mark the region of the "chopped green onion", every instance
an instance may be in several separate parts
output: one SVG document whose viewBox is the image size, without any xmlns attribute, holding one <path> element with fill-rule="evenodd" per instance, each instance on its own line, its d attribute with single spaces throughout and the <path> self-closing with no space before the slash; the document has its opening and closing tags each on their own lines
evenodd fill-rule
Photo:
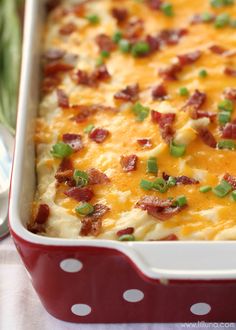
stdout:
<svg viewBox="0 0 236 330">
<path fill-rule="evenodd" d="M 142 41 L 135 43 L 132 47 L 131 52 L 134 57 L 138 57 L 146 54 L 150 51 L 150 47 L 148 43 L 143 41 Z"/>
<path fill-rule="evenodd" d="M 119 48 L 122 52 L 127 53 L 130 51 L 131 47 L 131 45 L 129 41 L 125 39 L 121 39 L 119 42 Z"/>
<path fill-rule="evenodd" d="M 107 50 L 102 50 L 101 53 L 100 52 L 102 58 L 108 58 L 110 56 L 110 52 L 106 51 Z"/>
<path fill-rule="evenodd" d="M 157 178 L 153 183 L 153 189 L 158 191 L 162 193 L 166 192 L 168 189 L 168 187 L 166 181 L 162 178 Z"/>
<path fill-rule="evenodd" d="M 233 200 L 236 201 L 236 190 L 232 191 L 232 194 L 231 195 Z"/>
<path fill-rule="evenodd" d="M 90 133 L 93 129 L 95 126 L 92 124 L 90 124 L 84 128 L 84 132 L 86 133 Z"/>
<path fill-rule="evenodd" d="M 217 28 L 222 28 L 226 26 L 230 23 L 230 18 L 229 14 L 225 13 L 218 15 L 215 20 L 214 26 Z"/>
<path fill-rule="evenodd" d="M 180 87 L 179 91 L 179 95 L 182 96 L 188 96 L 189 94 L 189 90 L 185 87 Z"/>
<path fill-rule="evenodd" d="M 54 145 L 53 146 L 51 152 L 52 156 L 56 158 L 62 158 L 70 156 L 73 152 L 73 151 L 72 147 L 67 144 L 63 142 L 59 142 Z"/>
<path fill-rule="evenodd" d="M 206 70 L 205 69 L 201 69 L 203 70 L 200 70 L 198 74 L 200 78 L 206 78 L 208 74 Z"/>
<path fill-rule="evenodd" d="M 173 140 L 170 144 L 170 154 L 175 157 L 180 157 L 184 155 L 186 151 L 186 146 L 182 144 L 179 145 L 175 143 L 174 142 Z"/>
<path fill-rule="evenodd" d="M 88 174 L 86 172 L 78 170 L 74 170 L 73 177 L 76 183 L 76 186 L 81 187 L 83 187 L 87 185 L 89 180 Z"/>
<path fill-rule="evenodd" d="M 206 23 L 209 22 L 211 22 L 213 18 L 213 14 L 208 12 L 204 12 L 206 13 L 202 13 L 201 16 L 202 21 Z"/>
<path fill-rule="evenodd" d="M 153 187 L 153 182 L 143 179 L 140 181 L 140 188 L 141 188 L 145 190 L 151 190 Z"/>
<path fill-rule="evenodd" d="M 210 186 L 203 186 L 199 188 L 199 191 L 203 193 L 204 193 L 208 192 L 212 190 L 212 187 Z"/>
<path fill-rule="evenodd" d="M 148 116 L 150 109 L 148 107 L 144 107 L 141 103 L 137 102 L 132 108 L 132 110 L 136 116 L 137 117 L 137 121 L 143 122 L 142 121 Z"/>
<path fill-rule="evenodd" d="M 231 118 L 231 114 L 229 112 L 223 111 L 219 113 L 218 116 L 219 123 L 223 125 L 229 122 Z"/>
<path fill-rule="evenodd" d="M 219 141 L 217 145 L 218 148 L 220 149 L 224 149 L 235 150 L 236 148 L 236 143 L 234 141 L 230 140 L 221 140 L 223 141 Z"/>
<path fill-rule="evenodd" d="M 158 171 L 157 160 L 157 158 L 155 157 L 150 157 L 147 162 L 147 173 L 152 173 L 156 175 Z"/>
<path fill-rule="evenodd" d="M 100 19 L 98 15 L 94 14 L 89 14 L 91 15 L 87 15 L 86 18 L 91 24 L 98 24 L 100 21 Z"/>
<path fill-rule="evenodd" d="M 177 181 L 175 177 L 171 176 L 170 176 L 167 181 L 167 185 L 168 187 L 172 187 L 175 186 Z"/>
<path fill-rule="evenodd" d="M 215 8 L 219 8 L 225 6 L 233 5 L 234 4 L 234 0 L 211 0 L 210 2 L 211 6 Z"/>
<path fill-rule="evenodd" d="M 118 239 L 120 241 L 135 241 L 135 239 L 134 235 L 130 234 L 123 234 L 125 235 L 121 235 Z"/>
<path fill-rule="evenodd" d="M 96 66 L 98 67 L 104 64 L 104 60 L 100 55 L 96 61 Z"/>
<path fill-rule="evenodd" d="M 176 198 L 174 204 L 180 207 L 187 205 L 187 198 L 183 195 L 180 196 Z"/>
<path fill-rule="evenodd" d="M 94 209 L 94 207 L 89 203 L 85 202 L 83 203 L 82 203 L 78 206 L 75 208 L 76 213 L 80 214 L 81 215 L 88 215 L 92 213 L 93 213 Z"/>
<path fill-rule="evenodd" d="M 173 5 L 170 3 L 163 3 L 161 6 L 161 10 L 166 16 L 170 17 L 174 15 L 173 9 Z"/>
<path fill-rule="evenodd" d="M 221 101 L 218 104 L 218 108 L 219 110 L 232 112 L 234 108 L 234 105 L 232 101 L 228 99 L 225 99 Z"/>
<path fill-rule="evenodd" d="M 112 37 L 113 42 L 118 43 L 119 43 L 119 42 L 122 38 L 122 32 L 118 31 L 117 32 L 116 31 Z"/>
<path fill-rule="evenodd" d="M 221 197 L 221 198 L 226 196 L 232 189 L 232 187 L 227 181 L 223 180 L 221 180 L 221 183 L 215 187 L 213 188 L 213 192 L 216 196 Z"/>
</svg>

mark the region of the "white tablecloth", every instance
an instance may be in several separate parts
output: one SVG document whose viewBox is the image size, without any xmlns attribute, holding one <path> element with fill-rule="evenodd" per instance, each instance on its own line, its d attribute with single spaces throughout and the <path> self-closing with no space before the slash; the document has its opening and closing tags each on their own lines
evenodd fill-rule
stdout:
<svg viewBox="0 0 236 330">
<path fill-rule="evenodd" d="M 166 330 L 201 329 L 205 328 L 212 329 L 217 328 L 224 329 L 236 329 L 236 323 L 233 328 L 231 323 L 229 327 L 227 325 L 219 327 L 205 323 L 205 324 L 158 324 L 110 324 L 106 325 L 102 324 L 97 325 L 85 324 L 74 324 L 60 321 L 54 318 L 47 313 L 41 304 L 28 278 L 11 238 L 9 237 L 0 242 L 0 330 L 78 330 L 133 330 Z"/>
</svg>

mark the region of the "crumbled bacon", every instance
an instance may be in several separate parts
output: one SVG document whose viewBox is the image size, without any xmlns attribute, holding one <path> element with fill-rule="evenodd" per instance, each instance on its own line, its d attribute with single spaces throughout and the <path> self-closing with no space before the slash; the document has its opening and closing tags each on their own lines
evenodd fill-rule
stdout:
<svg viewBox="0 0 236 330">
<path fill-rule="evenodd" d="M 177 63 L 169 66 L 168 67 L 159 69 L 158 73 L 160 77 L 161 77 L 165 80 L 169 80 L 169 81 L 173 80 L 177 80 L 177 74 L 181 72 L 182 71 L 182 67 Z"/>
<path fill-rule="evenodd" d="M 172 125 L 175 119 L 175 113 L 162 113 L 152 110 L 151 112 L 151 116 L 152 120 L 154 123 L 158 123 L 160 130 L 161 135 L 163 139 L 166 143 L 169 143 L 172 139 L 174 135 L 174 132 L 171 125 Z"/>
<path fill-rule="evenodd" d="M 161 6 L 163 2 L 162 0 L 145 0 L 145 1 L 150 8 L 156 10 L 160 10 Z"/>
<path fill-rule="evenodd" d="M 163 241 L 174 241 L 178 240 L 178 238 L 175 234 L 171 234 L 167 236 L 160 239 L 158 240 Z"/>
<path fill-rule="evenodd" d="M 222 136 L 223 138 L 234 139 L 236 139 L 236 123 L 228 123 L 223 127 Z"/>
<path fill-rule="evenodd" d="M 143 209 L 141 210 L 146 210 L 148 214 L 154 217 L 159 220 L 163 221 L 167 220 L 173 216 L 177 214 L 185 208 L 185 205 L 184 207 L 176 206 L 173 205 L 173 201 L 169 199 L 163 200 L 155 196 L 148 195 L 143 197 L 136 203 L 136 207 Z"/>
<path fill-rule="evenodd" d="M 95 80 L 94 82 L 91 76 L 88 72 L 79 69 L 76 74 L 77 78 L 77 83 L 80 85 L 90 86 L 91 87 L 96 85 Z"/>
<path fill-rule="evenodd" d="M 97 143 L 102 143 L 109 135 L 110 134 L 108 130 L 101 128 L 94 128 L 89 134 L 89 138 Z"/>
<path fill-rule="evenodd" d="M 133 18 L 129 20 L 125 27 L 124 32 L 124 37 L 129 40 L 134 40 L 140 37 L 144 30 L 144 23 L 142 19 Z"/>
<path fill-rule="evenodd" d="M 226 98 L 231 100 L 232 101 L 236 101 L 236 88 L 231 88 L 229 87 L 224 90 L 224 95 Z"/>
<path fill-rule="evenodd" d="M 131 155 L 123 156 L 122 154 L 120 161 L 120 163 L 124 172 L 126 172 L 135 171 L 137 166 L 138 157 L 135 155 Z"/>
<path fill-rule="evenodd" d="M 228 173 L 226 173 L 223 177 L 223 179 L 229 183 L 232 187 L 233 191 L 234 190 L 236 189 L 236 177 L 231 175 Z"/>
<path fill-rule="evenodd" d="M 110 180 L 105 173 L 102 172 L 94 168 L 90 168 L 87 172 L 89 179 L 89 183 L 90 185 L 103 184 L 110 182 Z"/>
<path fill-rule="evenodd" d="M 132 235 L 134 232 L 134 228 L 132 227 L 127 227 L 127 228 L 119 230 L 120 231 L 117 231 L 116 235 L 119 237 L 125 235 Z"/>
<path fill-rule="evenodd" d="M 60 78 L 56 76 L 51 76 L 53 77 L 47 77 L 43 79 L 42 84 L 42 90 L 44 93 L 48 93 L 51 92 L 60 84 L 61 80 Z"/>
<path fill-rule="evenodd" d="M 198 184 L 199 182 L 199 181 L 193 178 L 192 178 L 185 176 L 178 176 L 173 178 L 176 180 L 176 184 L 178 185 L 184 184 L 182 185 Z M 163 179 L 167 181 L 169 179 L 170 175 L 166 174 L 168 173 L 163 172 L 162 175 Z"/>
<path fill-rule="evenodd" d="M 137 139 L 137 143 L 142 147 L 144 148 L 148 148 L 152 147 L 152 144 L 151 139 L 147 138 L 139 138 L 141 139 Z"/>
<path fill-rule="evenodd" d="M 197 110 L 201 108 L 201 106 L 205 103 L 206 99 L 206 94 L 202 92 L 198 91 L 200 90 L 195 90 L 193 94 L 190 97 L 186 103 L 183 108 L 190 107 Z"/>
<path fill-rule="evenodd" d="M 123 8 L 112 8 L 111 12 L 113 17 L 117 20 L 118 24 L 123 23 L 128 17 L 128 13 L 127 9 Z"/>
<path fill-rule="evenodd" d="M 155 101 L 157 99 L 161 100 L 165 99 L 167 95 L 167 91 L 165 86 L 163 85 L 165 84 L 160 84 L 158 85 L 154 87 L 153 86 L 152 93 L 152 97 Z"/>
<path fill-rule="evenodd" d="M 55 177 L 58 183 L 65 183 L 69 186 L 71 187 L 75 186 L 75 182 L 73 178 L 73 175 L 74 169 L 72 161 L 68 158 L 64 158 L 61 162 L 61 163 L 55 175 Z"/>
<path fill-rule="evenodd" d="M 158 38 L 151 35 L 147 35 L 146 38 L 146 40 L 145 40 L 147 44 L 148 44 L 150 49 L 149 52 L 150 53 L 152 53 L 160 49 L 160 42 Z"/>
<path fill-rule="evenodd" d="M 54 61 L 49 63 L 44 66 L 44 75 L 47 76 L 55 75 L 59 73 L 66 72 L 72 70 L 74 68 L 73 65 L 60 61 Z"/>
<path fill-rule="evenodd" d="M 169 45 L 169 46 L 178 44 L 178 43 L 182 36 L 186 35 L 188 33 L 187 29 L 182 29 L 164 29 L 157 35 L 157 39 L 161 45 Z"/>
<path fill-rule="evenodd" d="M 225 74 L 229 76 L 236 77 L 236 69 L 231 69 L 233 68 L 226 67 L 224 70 L 224 74 Z"/>
<path fill-rule="evenodd" d="M 210 51 L 215 54 L 221 55 L 225 53 L 226 51 L 226 49 L 221 46 L 217 45 L 213 45 L 209 47 Z"/>
<path fill-rule="evenodd" d="M 65 133 L 67 134 L 63 134 L 62 138 L 63 142 L 69 144 L 74 151 L 78 151 L 82 149 L 83 149 L 84 145 L 83 147 L 82 136 L 79 134 Z"/>
<path fill-rule="evenodd" d="M 110 36 L 107 35 L 103 33 L 97 35 L 95 39 L 96 43 L 98 46 L 100 51 L 105 51 L 110 52 L 114 50 L 115 49 L 115 45 Z"/>
<path fill-rule="evenodd" d="M 54 48 L 50 48 L 52 49 L 48 49 L 43 55 L 44 58 L 50 61 L 53 61 L 58 60 L 63 58 L 65 54 L 65 51 L 60 49 Z"/>
<path fill-rule="evenodd" d="M 133 84 L 128 86 L 124 89 L 114 94 L 114 98 L 120 100 L 129 101 L 134 102 L 138 100 L 139 96 L 139 85 L 137 84 Z"/>
<path fill-rule="evenodd" d="M 76 25 L 72 22 L 70 22 L 66 24 L 60 27 L 62 28 L 59 29 L 59 33 L 62 35 L 69 35 L 75 31 L 76 29 Z"/>
<path fill-rule="evenodd" d="M 192 111 L 190 113 L 191 118 L 194 119 L 205 118 L 203 117 L 209 118 L 211 122 L 214 122 L 216 118 L 217 114 L 212 112 L 204 111 L 197 109 L 192 109 Z"/>
<path fill-rule="evenodd" d="M 94 210 L 92 214 L 84 217 L 84 218 L 81 219 L 82 224 L 80 232 L 81 237 L 82 236 L 86 236 L 91 235 L 95 236 L 99 235 L 100 232 L 102 227 L 102 217 L 111 209 L 105 205 L 101 204 L 95 204 L 94 206 Z"/>
<path fill-rule="evenodd" d="M 76 110 L 79 112 L 71 119 L 74 120 L 78 123 L 80 123 L 85 122 L 90 115 L 92 115 L 97 111 L 109 111 L 116 112 L 118 111 L 116 108 L 99 104 L 95 104 L 91 105 L 74 105 L 69 108 L 71 109 Z"/>
<path fill-rule="evenodd" d="M 210 131 L 206 128 L 201 128 L 200 130 L 199 128 L 198 134 L 199 132 L 199 136 L 205 144 L 212 148 L 216 148 L 217 143 L 216 140 Z"/>
<path fill-rule="evenodd" d="M 79 188 L 81 187 L 73 187 L 63 193 L 65 194 L 65 195 L 74 199 L 79 202 L 82 201 L 86 202 L 90 201 L 93 197 L 94 195 L 93 191 L 89 188 L 85 187 Z"/>
<path fill-rule="evenodd" d="M 111 77 L 108 71 L 106 66 L 104 65 L 100 65 L 102 66 L 97 67 L 92 74 L 92 80 L 94 80 L 96 82 L 106 80 L 110 78 Z"/>
<path fill-rule="evenodd" d="M 69 100 L 68 96 L 65 91 L 61 89 L 57 89 L 57 96 L 58 102 L 58 106 L 64 108 L 68 108 L 69 106 Z"/>
<path fill-rule="evenodd" d="M 183 66 L 191 64 L 197 61 L 201 56 L 202 52 L 198 50 L 188 53 L 180 55 L 177 56 L 179 62 L 181 66 Z"/>
<path fill-rule="evenodd" d="M 50 212 L 49 206 L 46 204 L 40 204 L 38 208 L 38 210 L 34 221 L 36 222 L 34 223 L 40 224 L 44 224 L 48 219 Z"/>
</svg>

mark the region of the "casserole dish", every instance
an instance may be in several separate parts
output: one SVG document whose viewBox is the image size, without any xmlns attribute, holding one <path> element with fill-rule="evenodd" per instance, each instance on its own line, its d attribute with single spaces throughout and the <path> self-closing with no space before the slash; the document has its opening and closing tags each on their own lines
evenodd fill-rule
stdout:
<svg viewBox="0 0 236 330">
<path fill-rule="evenodd" d="M 47 311 L 61 320 L 80 323 L 149 322 L 235 321 L 234 305 L 236 298 L 236 263 L 234 255 L 236 248 L 235 241 L 210 242 L 129 242 L 125 243 L 107 240 L 68 239 L 52 238 L 34 235 L 25 228 L 29 218 L 36 185 L 34 143 L 35 121 L 37 113 L 39 82 L 40 38 L 42 26 L 44 18 L 44 1 L 27 0 L 26 12 L 21 83 L 14 163 L 13 168 L 9 212 L 11 233 L 34 287 Z M 225 300 L 228 306 L 225 310 Z"/>
</svg>

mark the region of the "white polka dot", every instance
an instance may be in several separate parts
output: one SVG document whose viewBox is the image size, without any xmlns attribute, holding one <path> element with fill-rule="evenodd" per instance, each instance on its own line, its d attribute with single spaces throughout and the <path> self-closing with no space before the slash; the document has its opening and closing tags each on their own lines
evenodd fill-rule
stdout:
<svg viewBox="0 0 236 330">
<path fill-rule="evenodd" d="M 193 313 L 191 314 L 198 315 L 204 315 L 208 314 L 211 310 L 211 306 L 209 304 L 205 303 L 196 303 L 191 306 L 190 311 Z"/>
<path fill-rule="evenodd" d="M 132 289 L 128 290 L 123 293 L 123 297 L 126 301 L 131 302 L 137 302 L 141 301 L 144 297 L 144 293 L 141 291 L 137 289 Z"/>
<path fill-rule="evenodd" d="M 92 310 L 90 306 L 86 304 L 74 304 L 71 308 L 72 313 L 79 316 L 86 316 L 91 313 L 91 309 Z"/>
<path fill-rule="evenodd" d="M 82 269 L 83 265 L 79 260 L 70 258 L 71 259 L 64 259 L 64 260 L 60 262 L 60 268 L 66 272 L 72 273 L 77 272 L 78 272 Z"/>
</svg>

